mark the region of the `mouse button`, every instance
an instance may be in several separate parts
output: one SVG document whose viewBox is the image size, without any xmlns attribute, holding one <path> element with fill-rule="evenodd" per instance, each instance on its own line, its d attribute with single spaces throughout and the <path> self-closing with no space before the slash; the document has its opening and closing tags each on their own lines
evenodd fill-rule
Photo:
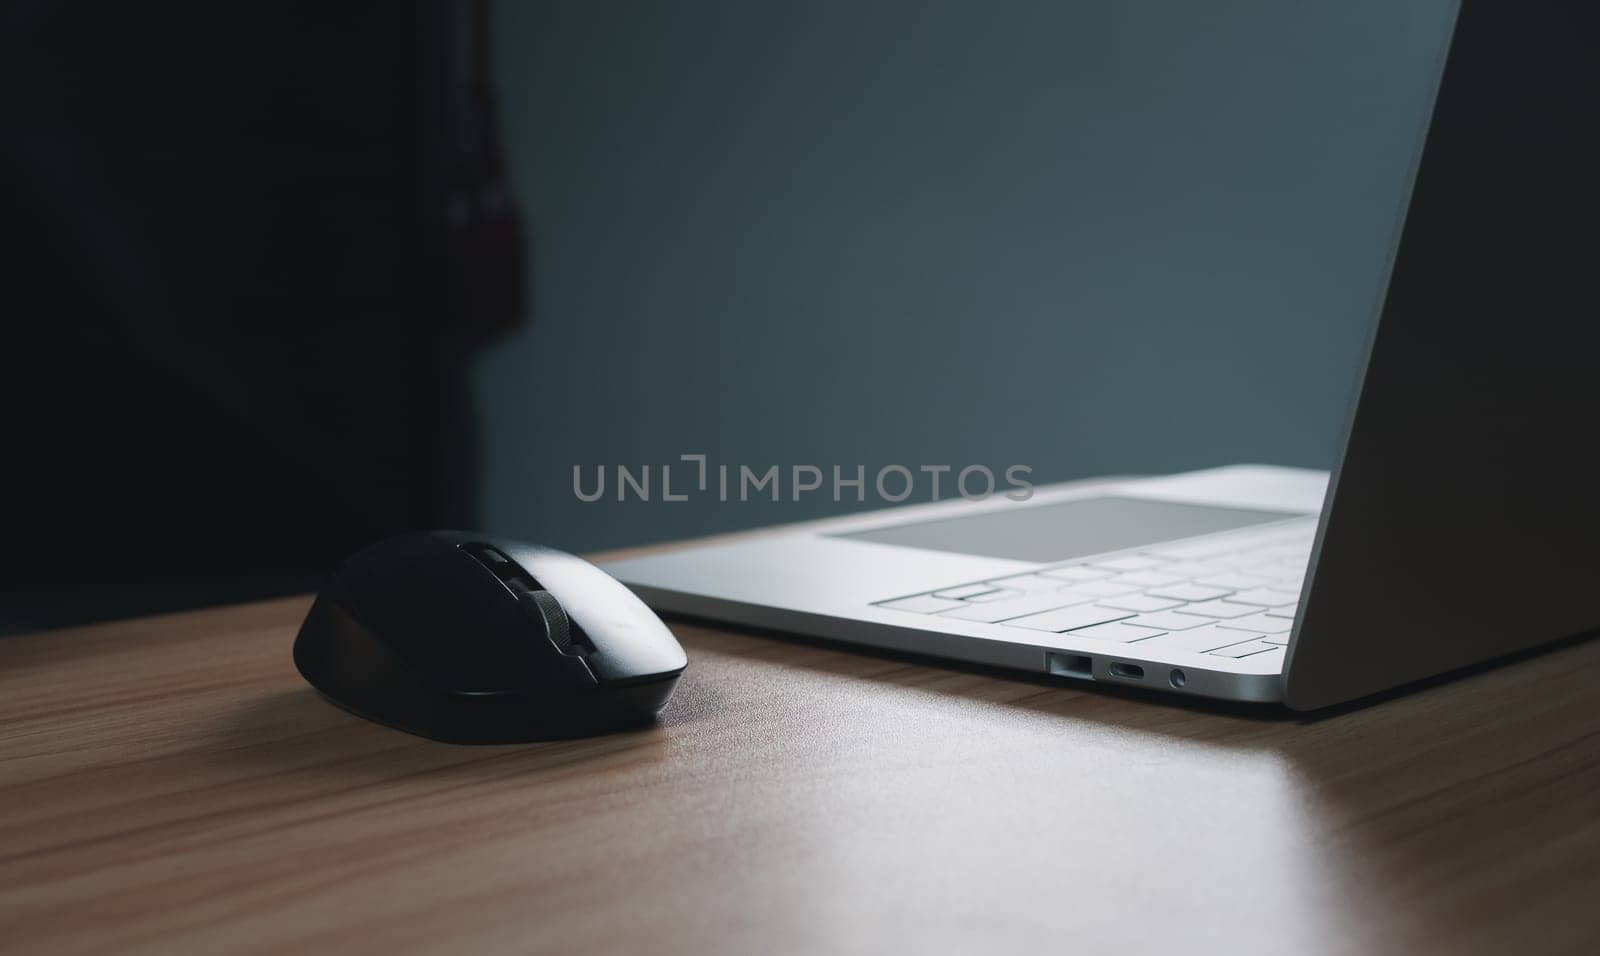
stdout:
<svg viewBox="0 0 1600 956">
<path fill-rule="evenodd" d="M 585 658 L 600 683 L 632 680 L 678 673 L 686 667 L 687 657 L 671 631 L 641 603 L 636 608 L 608 608 L 586 615 L 582 620 L 583 627 L 595 643 L 595 650 Z M 575 613 L 573 621 L 580 621 Z"/>
<path fill-rule="evenodd" d="M 594 649 L 580 633 L 575 634 L 569 618 L 554 596 L 543 590 L 519 590 L 519 603 L 524 614 L 534 626 L 533 640 L 543 640 L 560 653 L 554 657 L 545 652 L 546 661 L 542 667 L 543 684 L 550 687 L 574 689 L 594 687 L 598 681 L 583 657 Z"/>
<path fill-rule="evenodd" d="M 573 623 L 556 597 L 546 590 L 519 590 L 519 599 L 530 612 L 530 616 L 535 614 L 543 621 L 549 639 L 562 654 L 575 657 L 582 657 L 594 652 L 595 647 L 584 632 Z"/>
<path fill-rule="evenodd" d="M 576 556 L 548 548 L 508 544 L 503 545 L 507 553 L 559 600 L 575 631 L 587 637 L 595 649 L 584 657 L 598 682 L 613 682 L 676 673 L 686 667 L 687 659 L 680 645 L 659 618 L 628 588 L 602 570 Z"/>
<path fill-rule="evenodd" d="M 501 550 L 489 544 L 478 542 L 465 542 L 457 545 L 459 550 L 490 571 L 499 580 L 509 585 L 517 581 L 533 582 L 520 566 Z"/>
<path fill-rule="evenodd" d="M 527 610 L 531 604 L 531 617 L 537 617 L 543 625 L 547 638 L 565 655 L 573 652 L 570 621 L 557 600 L 546 590 L 526 590 L 519 593 L 519 600 Z"/>
</svg>

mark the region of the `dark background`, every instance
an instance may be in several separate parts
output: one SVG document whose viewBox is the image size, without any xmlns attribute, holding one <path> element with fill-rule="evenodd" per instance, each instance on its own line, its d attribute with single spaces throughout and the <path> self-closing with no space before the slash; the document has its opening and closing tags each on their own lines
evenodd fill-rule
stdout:
<svg viewBox="0 0 1600 956">
<path fill-rule="evenodd" d="M 571 466 L 662 464 L 694 452 L 734 465 L 1032 465 L 1035 481 L 1257 461 L 1331 465 L 1446 22 L 1448 0 L 1317 3 L 1088 0 L 1071 3 L 503 3 L 487 8 L 488 57 L 460 42 L 472 3 L 223 5 L 17 4 L 5 9 L 0 177 L 5 243 L 5 515 L 3 631 L 300 589 L 359 543 L 405 528 L 472 525 L 581 551 L 801 518 L 844 508 L 821 493 L 799 503 L 578 503 Z M 490 196 L 505 182 L 522 231 L 457 229 L 452 200 Z M 460 97 L 478 64 L 500 97 L 492 115 Z"/>
</svg>

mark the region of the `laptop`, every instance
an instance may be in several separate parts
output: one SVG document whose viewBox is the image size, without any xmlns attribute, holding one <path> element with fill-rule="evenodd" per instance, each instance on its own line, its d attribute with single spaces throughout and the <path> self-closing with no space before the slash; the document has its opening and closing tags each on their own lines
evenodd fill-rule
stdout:
<svg viewBox="0 0 1600 956">
<path fill-rule="evenodd" d="M 1459 7 L 1413 169 L 1338 460 L 1331 473 L 1255 465 L 1043 489 L 1028 500 L 946 501 L 876 512 L 606 566 L 660 611 L 1052 676 L 1235 701 L 1280 702 L 1300 711 L 1327 707 L 1600 628 L 1600 317 L 1596 309 L 1599 141 L 1592 129 L 1599 69 L 1588 48 L 1599 24 L 1592 4 L 1466 0 Z"/>
</svg>

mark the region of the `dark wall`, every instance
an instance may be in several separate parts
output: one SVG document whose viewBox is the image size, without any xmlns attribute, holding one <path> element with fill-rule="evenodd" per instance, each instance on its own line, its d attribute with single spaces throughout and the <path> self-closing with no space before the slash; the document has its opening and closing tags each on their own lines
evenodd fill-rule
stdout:
<svg viewBox="0 0 1600 956">
<path fill-rule="evenodd" d="M 4 474 L 0 631 L 306 589 L 345 554 L 376 536 L 449 522 L 470 508 L 460 475 L 471 468 L 462 366 L 437 294 L 439 183 L 435 4 L 144 4 L 55 2 L 17 5 L 6 11 L 0 36 L 0 230 L 5 246 L 3 381 Z"/>
<path fill-rule="evenodd" d="M 531 266 L 536 322 L 479 366 L 475 382 L 487 444 L 480 524 L 574 548 L 598 548 L 804 517 L 841 508 L 820 495 L 795 503 L 577 503 L 572 465 L 663 463 L 697 451 L 736 465 L 1031 464 L 1036 480 L 1185 469 L 1245 460 L 1327 467 L 1334 453 L 1451 6 L 1448 0 L 1327 2 L 1139 0 L 878 3 L 501 3 L 495 45 L 513 185 L 535 237 Z"/>
</svg>

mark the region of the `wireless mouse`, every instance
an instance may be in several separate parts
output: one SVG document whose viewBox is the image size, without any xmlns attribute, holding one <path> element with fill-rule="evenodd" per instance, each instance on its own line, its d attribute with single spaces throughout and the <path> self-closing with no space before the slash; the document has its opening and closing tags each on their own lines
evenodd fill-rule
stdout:
<svg viewBox="0 0 1600 956">
<path fill-rule="evenodd" d="M 656 615 L 621 583 L 579 557 L 557 550 L 457 532 L 409 534 L 380 542 L 348 558 L 319 593 L 294 642 L 294 661 L 302 676 L 332 702 L 359 716 L 427 738 L 459 743 L 508 743 L 595 735 L 649 723 L 667 702 L 687 661 L 683 648 Z"/>
</svg>

